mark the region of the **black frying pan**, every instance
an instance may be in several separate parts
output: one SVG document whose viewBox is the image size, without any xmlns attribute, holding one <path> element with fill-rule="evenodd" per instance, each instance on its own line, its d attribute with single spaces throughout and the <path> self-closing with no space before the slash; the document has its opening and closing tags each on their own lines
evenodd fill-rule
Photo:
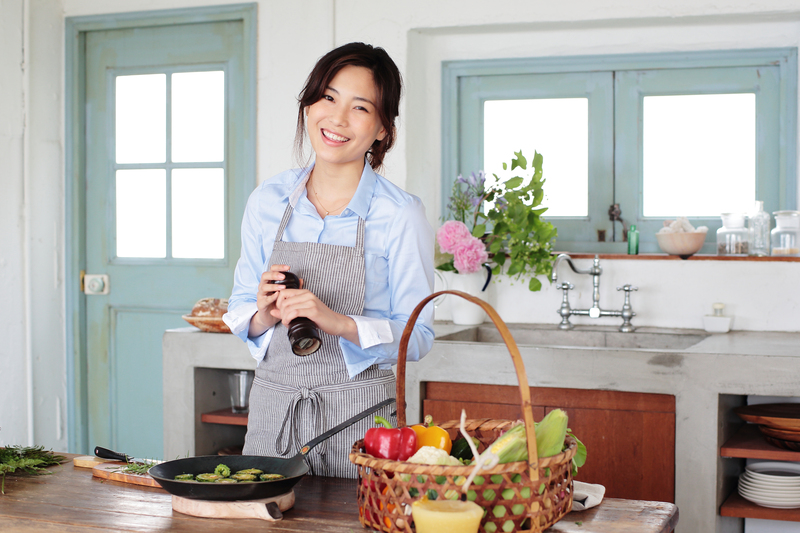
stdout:
<svg viewBox="0 0 800 533">
<path fill-rule="evenodd" d="M 395 402 L 395 398 L 390 398 L 356 415 L 308 442 L 294 457 L 288 458 L 261 456 L 201 456 L 167 461 L 149 468 L 149 474 L 170 494 L 192 499 L 223 501 L 246 500 L 266 498 L 276 496 L 288 492 L 309 470 L 305 457 L 316 445 L 382 408 Z M 175 475 L 188 474 L 213 473 L 218 464 L 225 464 L 234 472 L 255 467 L 267 473 L 282 474 L 285 478 L 273 481 L 261 481 L 235 484 L 207 483 L 174 480 Z"/>
</svg>

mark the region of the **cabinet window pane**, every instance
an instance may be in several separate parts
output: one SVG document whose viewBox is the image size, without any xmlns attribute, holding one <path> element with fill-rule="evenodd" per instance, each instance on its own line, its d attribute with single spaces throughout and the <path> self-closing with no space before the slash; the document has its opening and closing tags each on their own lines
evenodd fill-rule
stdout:
<svg viewBox="0 0 800 533">
<path fill-rule="evenodd" d="M 724 212 L 746 212 L 751 208 L 755 199 L 756 131 L 756 99 L 754 93 L 643 97 L 643 213 L 645 217 L 716 216 Z"/>
<path fill-rule="evenodd" d="M 500 100 L 486 101 L 484 105 L 484 170 L 489 174 L 508 175 L 502 171 L 502 163 L 510 161 L 514 152 L 521 150 L 527 159 L 531 162 L 535 150 L 543 155 L 543 176 L 546 180 L 543 206 L 548 207 L 547 217 L 562 216 L 579 217 L 588 216 L 588 98 L 561 98 L 555 99 Z"/>
<path fill-rule="evenodd" d="M 219 71 L 177 73 L 172 75 L 172 162 L 218 162 L 224 159 L 224 71 Z"/>
<path fill-rule="evenodd" d="M 161 258 L 166 257 L 166 172 L 162 169 L 134 169 L 132 170 L 117 170 L 116 175 L 116 244 L 118 257 Z"/>
<path fill-rule="evenodd" d="M 166 74 L 150 74 L 146 75 L 116 76 L 115 100 L 116 110 L 115 116 L 116 156 L 116 163 L 162 163 L 166 161 Z"/>
<path fill-rule="evenodd" d="M 224 184 L 224 170 L 219 168 L 205 169 L 175 169 L 172 173 L 172 256 L 176 258 L 202 258 L 217 259 L 224 258 L 225 197 Z"/>
</svg>

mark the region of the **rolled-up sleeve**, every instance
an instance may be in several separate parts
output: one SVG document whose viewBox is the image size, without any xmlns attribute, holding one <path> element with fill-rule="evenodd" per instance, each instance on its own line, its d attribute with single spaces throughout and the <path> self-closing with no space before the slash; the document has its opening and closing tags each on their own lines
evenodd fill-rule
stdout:
<svg viewBox="0 0 800 533">
<path fill-rule="evenodd" d="M 257 361 L 261 361 L 265 354 L 272 335 L 273 327 L 258 337 L 252 338 L 248 337 L 250 320 L 257 311 L 256 298 L 258 285 L 267 259 L 263 252 L 264 248 L 261 224 L 259 213 L 259 203 L 261 188 L 257 188 L 251 195 L 248 201 L 242 221 L 241 234 L 242 241 L 241 254 L 235 270 L 233 291 L 229 299 L 228 312 L 223 316 L 223 320 L 234 334 L 246 342 L 252 355 Z"/>
<path fill-rule="evenodd" d="M 434 243 L 433 231 L 425 215 L 425 209 L 419 198 L 411 197 L 408 203 L 400 208 L 389 229 L 386 245 L 390 307 L 387 317 L 353 317 L 358 328 L 360 347 L 340 337 L 339 341 L 350 376 L 354 376 L 374 364 L 386 367 L 397 363 L 400 342 L 403 331 L 413 310 L 433 289 L 433 263 Z M 417 361 L 431 350 L 434 338 L 433 323 L 434 307 L 430 302 L 421 312 L 412 330 L 406 355 L 408 361 Z"/>
</svg>

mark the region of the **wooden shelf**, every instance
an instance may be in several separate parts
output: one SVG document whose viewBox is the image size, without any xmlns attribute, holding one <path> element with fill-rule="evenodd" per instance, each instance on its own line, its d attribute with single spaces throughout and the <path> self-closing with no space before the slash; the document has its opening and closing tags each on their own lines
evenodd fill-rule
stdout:
<svg viewBox="0 0 800 533">
<path fill-rule="evenodd" d="M 248 413 L 234 413 L 231 408 L 228 408 L 201 414 L 201 421 L 207 423 L 244 426 L 247 426 L 248 420 Z"/>
<path fill-rule="evenodd" d="M 738 492 L 734 492 L 722 505 L 720 509 L 720 515 L 729 517 L 748 518 L 800 522 L 800 509 L 777 509 L 760 506 L 745 499 L 738 494 Z"/>
<path fill-rule="evenodd" d="M 782 449 L 768 443 L 758 429 L 756 424 L 744 424 L 739 431 L 724 443 L 720 450 L 720 457 L 735 458 L 757 459 L 779 461 L 800 461 L 800 452 Z"/>
<path fill-rule="evenodd" d="M 583 253 L 562 251 L 564 252 L 553 252 L 553 256 L 559 253 L 569 253 L 570 257 L 574 259 L 593 259 L 596 254 L 600 259 L 615 260 L 673 260 L 684 261 L 679 256 L 662 253 L 643 253 L 632 255 L 617 253 Z M 709 254 L 695 254 L 688 258 L 689 261 L 743 261 L 766 262 L 800 262 L 800 257 L 768 256 L 764 257 L 748 256 L 732 256 Z"/>
<path fill-rule="evenodd" d="M 741 426 L 739 430 L 723 444 L 720 450 L 720 457 L 731 458 L 758 459 L 777 461 L 800 461 L 800 452 L 781 449 L 768 443 L 758 429 L 757 425 L 748 423 Z M 777 509 L 760 506 L 741 497 L 737 492 L 733 492 L 722 505 L 718 514 L 722 516 L 800 522 L 800 509 Z"/>
</svg>

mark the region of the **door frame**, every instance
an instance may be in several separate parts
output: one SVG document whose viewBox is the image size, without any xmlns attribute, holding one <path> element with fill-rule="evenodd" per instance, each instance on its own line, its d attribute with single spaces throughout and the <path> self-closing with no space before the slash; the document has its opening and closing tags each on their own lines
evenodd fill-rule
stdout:
<svg viewBox="0 0 800 533">
<path fill-rule="evenodd" d="M 65 222 L 64 226 L 65 260 L 65 325 L 68 451 L 72 453 L 89 453 L 88 428 L 87 338 L 86 325 L 86 297 L 82 291 L 82 273 L 85 269 L 86 242 L 85 153 L 86 148 L 85 99 L 86 52 L 85 41 L 87 32 L 127 28 L 230 21 L 241 21 L 243 25 L 244 51 L 244 88 L 243 139 L 245 156 L 243 175 L 247 178 L 237 185 L 246 198 L 255 186 L 256 149 L 257 41 L 257 3 L 205 7 L 73 17 L 67 17 L 65 23 Z"/>
</svg>

